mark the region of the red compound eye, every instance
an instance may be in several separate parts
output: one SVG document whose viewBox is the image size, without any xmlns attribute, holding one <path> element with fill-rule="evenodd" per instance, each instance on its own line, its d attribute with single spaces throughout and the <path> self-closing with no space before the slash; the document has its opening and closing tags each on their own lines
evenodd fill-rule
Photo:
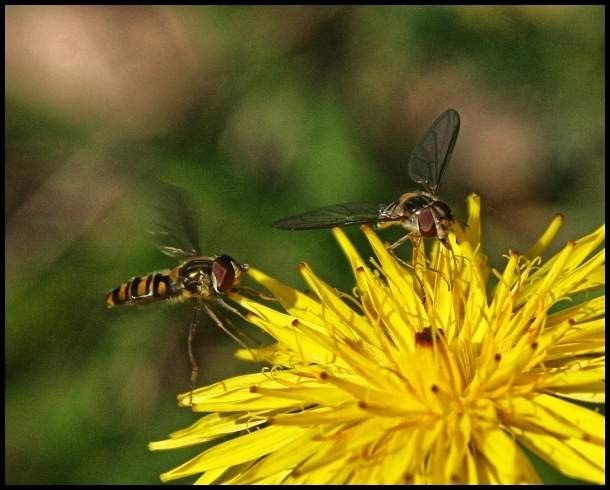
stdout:
<svg viewBox="0 0 610 490">
<path fill-rule="evenodd" d="M 235 277 L 235 270 L 233 266 L 233 261 L 230 257 L 223 255 L 213 260 L 212 267 L 212 272 L 214 279 L 214 287 L 217 292 L 225 292 L 232 288 Z"/>
<path fill-rule="evenodd" d="M 420 232 L 423 237 L 433 237 L 437 236 L 437 232 L 433 212 L 430 208 L 425 208 L 418 214 L 418 221 Z"/>
</svg>

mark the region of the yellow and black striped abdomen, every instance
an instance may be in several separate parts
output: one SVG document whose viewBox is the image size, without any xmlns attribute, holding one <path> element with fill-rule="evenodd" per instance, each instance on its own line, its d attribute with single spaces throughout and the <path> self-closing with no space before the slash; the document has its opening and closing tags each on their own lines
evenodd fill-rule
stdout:
<svg viewBox="0 0 610 490">
<path fill-rule="evenodd" d="M 176 297 L 181 295 L 181 290 L 177 282 L 179 272 L 176 268 L 169 271 L 151 273 L 142 277 L 135 277 L 109 292 L 106 297 L 106 305 L 110 307 L 127 304 L 146 304 L 165 300 Z"/>
</svg>

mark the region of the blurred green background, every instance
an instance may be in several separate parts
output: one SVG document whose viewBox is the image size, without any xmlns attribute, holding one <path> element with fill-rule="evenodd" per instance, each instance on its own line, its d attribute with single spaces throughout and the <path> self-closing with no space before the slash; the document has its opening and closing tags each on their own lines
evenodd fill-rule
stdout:
<svg viewBox="0 0 610 490">
<path fill-rule="evenodd" d="M 346 263 L 328 231 L 284 232 L 270 229 L 271 221 L 322 205 L 355 200 L 387 202 L 414 188 L 405 169 L 411 150 L 437 115 L 450 106 L 461 112 L 462 128 L 441 193 L 459 218 L 465 219 L 465 197 L 473 191 L 482 195 L 485 251 L 494 265 L 502 266 L 501 254 L 509 248 L 526 251 L 556 212 L 565 213 L 566 221 L 555 246 L 589 232 L 604 222 L 604 7 L 5 7 L 6 65 L 5 263 L 6 267 L 6 481 L 13 483 L 158 483 L 158 475 L 200 450 L 148 453 L 147 444 L 195 421 L 193 413 L 176 407 L 175 395 L 187 389 L 190 370 L 186 350 L 189 304 L 106 310 L 104 294 L 132 276 L 177 265 L 159 252 L 147 231 L 162 195 L 154 189 L 160 179 L 186 188 L 197 209 L 205 254 L 227 253 L 299 288 L 306 287 L 296 272 L 297 262 L 306 261 L 326 280 L 348 291 L 352 282 Z M 234 343 L 205 321 L 194 343 L 205 383 L 257 368 L 233 359 Z M 370 254 L 357 228 L 347 230 L 364 256 Z M 398 229 L 382 232 L 388 242 L 401 235 Z M 549 472 L 546 481 L 568 481 Z"/>
</svg>

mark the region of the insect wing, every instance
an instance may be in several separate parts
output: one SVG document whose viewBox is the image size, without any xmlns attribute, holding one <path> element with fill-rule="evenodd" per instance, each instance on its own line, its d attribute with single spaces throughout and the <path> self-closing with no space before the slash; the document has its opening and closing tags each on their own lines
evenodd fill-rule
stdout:
<svg viewBox="0 0 610 490">
<path fill-rule="evenodd" d="M 183 189 L 167 183 L 162 183 L 160 193 L 161 197 L 160 202 L 156 207 L 158 215 L 157 222 L 152 233 L 156 238 L 162 252 L 167 255 L 181 258 L 202 255 L 198 240 L 199 234 L 194 212 L 194 208 Z"/>
<path fill-rule="evenodd" d="M 437 195 L 444 172 L 450 159 L 459 133 L 460 121 L 458 112 L 452 109 L 448 109 L 440 115 L 426 132 L 423 138 L 413 151 L 408 164 L 409 174 L 412 180 L 421 185 L 432 195 Z"/>
<path fill-rule="evenodd" d="M 378 222 L 380 210 L 383 206 L 370 203 L 342 203 L 328 206 L 289 217 L 275 222 L 272 226 L 279 229 L 296 230 L 319 229 L 353 224 L 368 223 Z"/>
</svg>

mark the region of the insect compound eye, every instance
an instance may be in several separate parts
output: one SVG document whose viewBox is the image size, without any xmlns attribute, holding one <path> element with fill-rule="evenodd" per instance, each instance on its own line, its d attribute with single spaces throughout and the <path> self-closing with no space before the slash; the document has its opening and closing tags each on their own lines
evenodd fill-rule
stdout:
<svg viewBox="0 0 610 490">
<path fill-rule="evenodd" d="M 232 287 L 235 280 L 235 275 L 234 260 L 228 256 L 224 255 L 216 258 L 212 264 L 212 276 L 214 289 L 218 292 L 226 292 Z"/>
<path fill-rule="evenodd" d="M 429 208 L 425 208 L 418 214 L 418 220 L 419 228 L 420 232 L 423 237 L 436 237 L 437 233 L 433 211 Z"/>
</svg>

